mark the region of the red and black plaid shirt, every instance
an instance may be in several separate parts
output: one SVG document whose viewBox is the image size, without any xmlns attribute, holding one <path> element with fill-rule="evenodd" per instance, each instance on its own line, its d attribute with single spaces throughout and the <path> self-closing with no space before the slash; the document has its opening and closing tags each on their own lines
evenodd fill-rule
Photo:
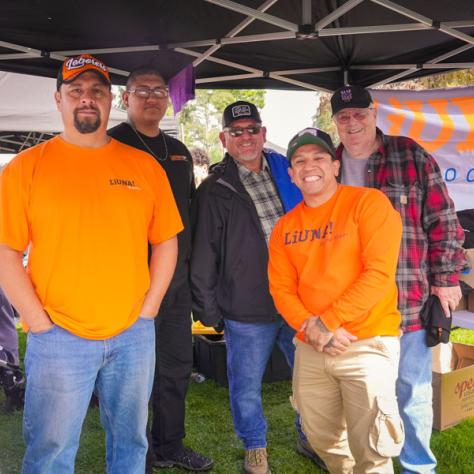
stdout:
<svg viewBox="0 0 474 474">
<path fill-rule="evenodd" d="M 368 161 L 366 183 L 368 187 L 377 188 L 384 192 L 401 215 L 403 226 L 403 233 L 397 270 L 398 304 L 402 317 L 402 328 L 404 332 L 414 331 L 422 328 L 419 314 L 429 294 L 430 286 L 454 286 L 458 284 L 459 273 L 465 262 L 462 246 L 464 239 L 464 234 L 459 224 L 453 203 L 449 195 L 436 161 L 420 146 L 412 139 L 400 136 L 386 136 L 377 128 L 377 134 L 382 144 L 376 152 L 371 155 Z M 343 144 L 337 148 L 337 155 L 341 162 Z"/>
</svg>

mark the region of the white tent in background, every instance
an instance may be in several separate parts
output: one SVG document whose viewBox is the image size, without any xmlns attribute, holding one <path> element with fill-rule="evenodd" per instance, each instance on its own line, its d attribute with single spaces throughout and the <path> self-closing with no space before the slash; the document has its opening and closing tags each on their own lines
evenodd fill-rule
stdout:
<svg viewBox="0 0 474 474">
<path fill-rule="evenodd" d="M 56 108 L 53 96 L 56 89 L 56 79 L 5 72 L 0 72 L 0 153 L 17 153 L 21 148 L 26 148 L 50 137 L 54 134 L 62 131 L 63 127 L 60 115 Z M 128 115 L 123 111 L 114 107 L 111 111 L 108 126 L 109 128 L 126 120 Z M 176 137 L 178 130 L 177 121 L 171 117 L 165 117 L 161 124 L 164 131 Z"/>
<path fill-rule="evenodd" d="M 264 145 L 264 147 L 275 151 L 283 155 L 284 156 L 286 156 L 286 149 L 280 146 L 273 142 L 267 140 Z"/>
<path fill-rule="evenodd" d="M 56 87 L 56 79 L 4 72 L 0 72 L 0 131 L 16 131 L 57 132 L 62 130 L 62 123 L 53 98 Z M 124 111 L 113 108 L 110 115 L 109 126 L 115 125 L 127 119 Z"/>
</svg>

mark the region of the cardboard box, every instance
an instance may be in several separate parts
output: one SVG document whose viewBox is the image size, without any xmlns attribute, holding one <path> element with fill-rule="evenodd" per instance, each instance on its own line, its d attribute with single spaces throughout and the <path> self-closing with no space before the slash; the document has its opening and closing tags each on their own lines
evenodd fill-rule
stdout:
<svg viewBox="0 0 474 474">
<path fill-rule="evenodd" d="M 433 371 L 433 408 L 434 416 L 433 425 L 434 429 L 441 431 L 457 424 L 461 421 L 474 416 L 474 346 L 457 343 L 452 343 L 455 370 L 445 373 L 441 373 Z"/>
<path fill-rule="evenodd" d="M 468 301 L 468 297 L 465 295 L 463 295 L 460 300 L 455 310 L 456 311 L 466 310 L 467 309 Z"/>
<path fill-rule="evenodd" d="M 468 274 L 461 273 L 460 278 L 460 280 L 465 282 L 465 283 L 473 288 L 474 288 L 474 249 L 465 249 L 465 255 L 469 263 L 471 268 Z"/>
<path fill-rule="evenodd" d="M 208 378 L 215 380 L 219 385 L 227 387 L 228 385 L 226 363 L 226 344 L 223 335 L 194 335 L 194 364 L 197 370 Z M 275 346 L 265 371 L 263 379 L 263 382 L 273 382 L 291 379 L 292 374 L 285 358 L 279 348 Z"/>
<path fill-rule="evenodd" d="M 470 291 L 467 297 L 467 309 L 474 312 L 474 291 Z"/>
</svg>

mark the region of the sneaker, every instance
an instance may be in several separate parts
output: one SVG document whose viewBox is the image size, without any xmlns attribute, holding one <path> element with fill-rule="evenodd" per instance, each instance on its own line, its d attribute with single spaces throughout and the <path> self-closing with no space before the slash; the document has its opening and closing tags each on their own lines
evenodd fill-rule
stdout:
<svg viewBox="0 0 474 474">
<path fill-rule="evenodd" d="M 267 458 L 268 457 L 267 453 L 266 448 L 256 448 L 254 449 L 250 449 L 245 451 L 244 472 L 248 474 L 271 474 L 268 463 Z"/>
<path fill-rule="evenodd" d="M 300 438 L 297 440 L 296 451 L 299 453 L 313 461 L 317 466 L 325 472 L 330 472 L 327 468 L 325 463 L 314 450 L 311 446 L 308 440 L 304 440 Z"/>
<path fill-rule="evenodd" d="M 212 468 L 214 462 L 209 458 L 204 456 L 196 452 L 189 448 L 183 446 L 181 449 L 174 454 L 165 458 L 161 457 L 157 455 L 155 460 L 152 466 L 159 468 L 168 468 L 176 466 L 191 471 L 206 471 Z"/>
</svg>

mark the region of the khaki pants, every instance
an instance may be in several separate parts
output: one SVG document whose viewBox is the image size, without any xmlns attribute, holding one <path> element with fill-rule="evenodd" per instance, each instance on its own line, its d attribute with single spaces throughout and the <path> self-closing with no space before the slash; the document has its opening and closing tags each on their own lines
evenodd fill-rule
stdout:
<svg viewBox="0 0 474 474">
<path fill-rule="evenodd" d="M 309 345 L 296 339 L 296 353 L 293 380 L 294 405 L 301 415 L 303 430 L 313 448 L 325 462 L 330 472 L 335 474 L 360 473 L 372 473 L 377 474 L 394 473 L 391 457 L 399 455 L 404 440 L 403 427 L 398 410 L 395 389 L 395 382 L 397 377 L 400 345 L 398 337 L 377 337 L 353 342 L 344 354 L 335 357 L 318 352 Z"/>
</svg>

